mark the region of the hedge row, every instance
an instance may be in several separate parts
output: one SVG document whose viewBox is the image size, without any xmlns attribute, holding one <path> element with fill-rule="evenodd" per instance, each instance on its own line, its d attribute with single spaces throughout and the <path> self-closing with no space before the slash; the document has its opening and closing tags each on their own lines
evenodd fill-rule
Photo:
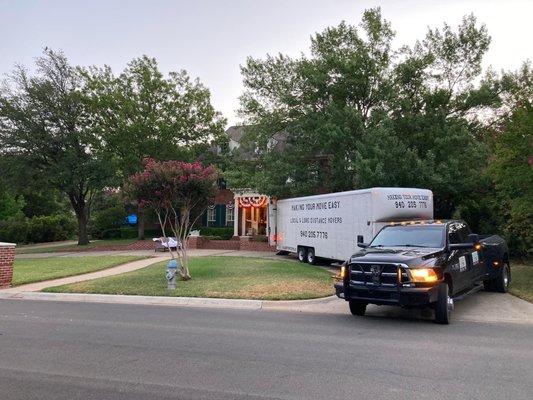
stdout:
<svg viewBox="0 0 533 400">
<path fill-rule="evenodd" d="M 233 227 L 204 227 L 200 228 L 200 235 L 204 237 L 218 237 L 223 240 L 229 240 L 233 237 L 234 229 Z"/>
<path fill-rule="evenodd" d="M 94 237 L 100 239 L 134 239 L 138 237 L 138 232 L 137 227 L 123 227 L 121 228 L 108 229 L 104 231 L 97 235 L 93 234 Z M 162 236 L 161 229 L 145 229 L 145 237 L 149 238 Z"/>
<path fill-rule="evenodd" d="M 64 215 L 52 215 L 50 216 L 41 216 L 30 218 L 13 218 L 0 221 L 0 241 L 19 243 L 39 243 L 57 241 L 70 239 L 74 237 L 76 233 L 77 225 L 73 217 Z"/>
</svg>

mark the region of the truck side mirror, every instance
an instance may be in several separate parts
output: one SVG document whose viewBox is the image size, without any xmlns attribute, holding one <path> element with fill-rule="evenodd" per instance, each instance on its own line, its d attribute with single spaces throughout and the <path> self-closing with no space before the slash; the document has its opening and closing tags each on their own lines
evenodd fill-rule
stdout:
<svg viewBox="0 0 533 400">
<path fill-rule="evenodd" d="M 363 235 L 358 235 L 357 237 L 357 241 L 358 245 L 359 243 L 363 243 L 364 242 L 364 238 Z"/>
</svg>

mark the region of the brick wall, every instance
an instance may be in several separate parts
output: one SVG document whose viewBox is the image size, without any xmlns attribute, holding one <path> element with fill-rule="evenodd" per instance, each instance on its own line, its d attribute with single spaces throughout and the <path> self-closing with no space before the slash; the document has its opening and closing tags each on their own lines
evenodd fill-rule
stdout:
<svg viewBox="0 0 533 400">
<path fill-rule="evenodd" d="M 5 288 L 10 286 L 12 281 L 13 271 L 13 264 L 15 253 L 15 244 L 5 243 L 0 243 L 0 288 Z"/>
</svg>

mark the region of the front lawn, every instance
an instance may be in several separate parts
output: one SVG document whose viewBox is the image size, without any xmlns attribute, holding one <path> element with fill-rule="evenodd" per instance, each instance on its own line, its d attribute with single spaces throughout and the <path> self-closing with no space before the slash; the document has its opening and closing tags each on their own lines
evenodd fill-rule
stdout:
<svg viewBox="0 0 533 400">
<path fill-rule="evenodd" d="M 328 296 L 333 294 L 332 273 L 322 268 L 291 261 L 283 260 L 219 256 L 221 257 L 199 257 L 191 259 L 190 270 L 193 279 L 189 281 L 179 281 L 175 291 L 166 290 L 167 283 L 165 277 L 166 261 L 130 273 L 62 286 L 44 289 L 49 292 L 63 292 L 134 295 L 196 297 L 275 300 L 308 299 Z"/>
<path fill-rule="evenodd" d="M 127 246 L 136 242 L 138 239 L 110 239 L 108 240 L 99 240 L 93 241 L 86 245 L 80 246 L 76 244 L 62 244 L 46 247 L 42 247 L 38 245 L 27 245 L 15 248 L 16 254 L 30 254 L 43 253 L 64 252 L 84 250 L 97 250 L 102 247 L 113 246 Z"/>
<path fill-rule="evenodd" d="M 145 257 L 127 256 L 85 256 L 83 257 L 60 257 L 15 259 L 14 266 L 13 281 L 13 285 L 19 285 L 36 282 L 76 275 L 100 270 L 143 258 Z"/>
<path fill-rule="evenodd" d="M 521 298 L 530 302 L 533 302 L 533 264 L 515 263 L 511 263 L 511 277 L 512 277 L 509 289 L 509 292 Z"/>
</svg>

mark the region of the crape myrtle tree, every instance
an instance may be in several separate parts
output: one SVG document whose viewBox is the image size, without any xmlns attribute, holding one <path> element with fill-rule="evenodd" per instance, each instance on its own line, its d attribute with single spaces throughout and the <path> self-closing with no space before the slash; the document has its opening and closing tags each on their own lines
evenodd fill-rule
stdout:
<svg viewBox="0 0 533 400">
<path fill-rule="evenodd" d="M 383 19 L 379 9 L 371 9 L 364 12 L 359 28 L 343 22 L 311 37 L 310 55 L 294 58 L 283 55 L 268 56 L 264 59 L 249 58 L 241 68 L 245 90 L 242 96 L 240 113 L 247 127 L 247 140 L 253 144 L 257 159 L 252 163 L 243 163 L 230 176 L 236 180 L 254 182 L 261 191 L 281 197 L 375 186 L 413 186 L 433 188 L 437 200 L 437 216 L 450 216 L 457 201 L 472 189 L 472 183 L 476 183 L 476 171 L 486 158 L 486 148 L 479 138 L 482 123 L 473 117 L 477 109 L 495 100 L 489 89 L 474 86 L 474 81 L 481 71 L 481 61 L 491 41 L 484 26 L 478 24 L 473 16 L 465 17 L 456 30 L 446 25 L 440 29 L 429 30 L 425 38 L 411 47 L 393 48 L 394 34 L 389 22 Z M 276 138 L 281 134 L 284 138 L 283 146 L 275 146 Z"/>
<path fill-rule="evenodd" d="M 115 75 L 109 67 L 97 68 L 89 68 L 83 71 L 87 81 L 86 92 L 91 101 L 92 111 L 92 122 L 98 135 L 102 138 L 102 149 L 113 161 L 120 185 L 132 174 L 142 170 L 144 158 L 152 158 L 161 160 L 176 159 L 191 161 L 196 160 L 223 137 L 225 121 L 221 114 L 214 109 L 211 103 L 210 92 L 198 79 L 191 79 L 186 71 L 171 72 L 166 76 L 161 72 L 155 59 L 145 56 L 132 60 L 119 75 Z M 144 216 L 141 208 L 139 214 L 139 240 L 144 238 Z"/>
<path fill-rule="evenodd" d="M 170 231 L 177 239 L 179 244 L 176 250 L 176 254 L 169 248 L 171 258 L 177 257 L 180 262 L 180 275 L 183 280 L 191 279 L 189 271 L 188 242 L 189 236 L 195 224 L 205 210 L 215 194 L 217 174 L 213 166 L 204 167 L 200 162 L 190 163 L 172 160 L 159 162 L 148 158 L 144 163 L 144 170 L 133 175 L 127 180 L 126 191 L 129 196 L 138 201 L 141 208 L 151 208 L 157 215 L 164 237 L 168 237 L 166 232 Z"/>
<path fill-rule="evenodd" d="M 10 159 L 7 175 L 32 176 L 26 181 L 30 185 L 37 181 L 61 192 L 68 198 L 78 222 L 78 244 L 83 245 L 89 242 L 87 228 L 93 199 L 106 184 L 110 171 L 103 155 L 98 151 L 100 147 L 99 138 L 90 127 L 87 100 L 83 94 L 84 80 L 78 69 L 70 65 L 63 53 L 45 49 L 44 54 L 36 60 L 36 73 L 31 77 L 23 67 L 17 67 L 7 79 L 0 92 L 0 156 Z"/>
</svg>

